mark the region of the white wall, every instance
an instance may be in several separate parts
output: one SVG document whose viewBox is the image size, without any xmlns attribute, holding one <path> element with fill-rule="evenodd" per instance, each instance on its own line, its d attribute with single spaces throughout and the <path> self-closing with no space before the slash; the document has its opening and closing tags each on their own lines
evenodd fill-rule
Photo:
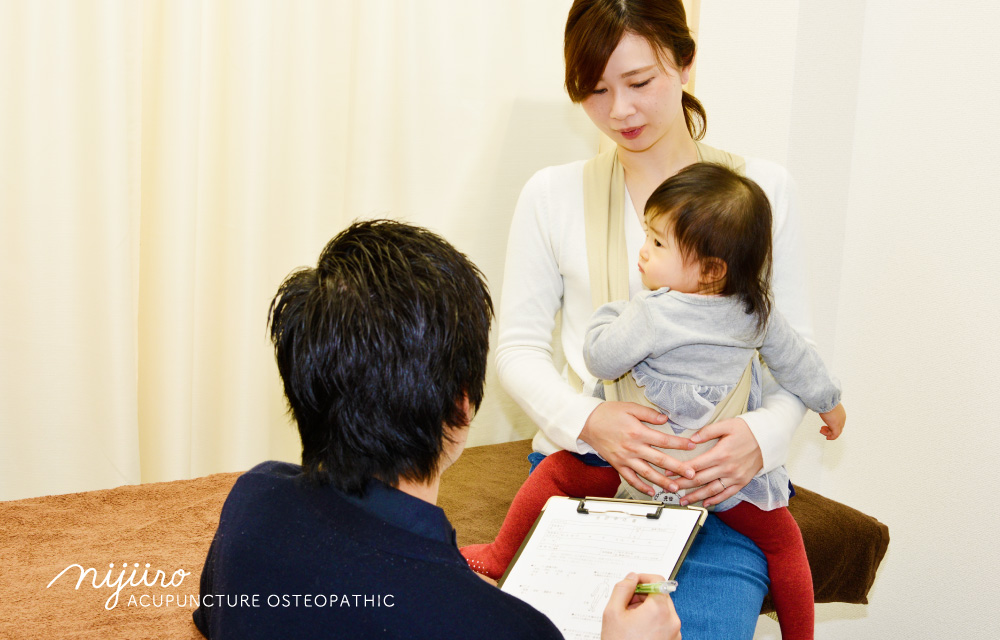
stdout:
<svg viewBox="0 0 1000 640">
<path fill-rule="evenodd" d="M 1000 290 L 993 279 L 1000 270 L 1000 198 L 995 187 L 1000 167 L 997 108 L 1000 97 L 994 30 L 1000 23 L 1000 9 L 987 2 L 930 3 L 849 0 L 836 3 L 706 2 L 702 4 L 697 92 L 709 111 L 709 143 L 787 164 L 797 178 L 808 250 L 814 320 L 819 347 L 843 381 L 850 421 L 842 439 L 828 445 L 816 433 L 814 416 L 800 429 L 790 470 L 798 482 L 869 513 L 889 525 L 892 540 L 867 606 L 819 605 L 817 638 L 995 638 L 999 626 L 991 610 L 1000 593 L 995 573 L 1000 557 L 993 539 L 998 523 L 989 503 L 1000 487 L 993 466 L 1000 457 L 1000 433 L 994 426 L 995 381 L 1000 377 L 1000 343 L 994 335 L 1000 313 Z M 777 638 L 777 625 L 763 618 L 756 637 Z"/>
<path fill-rule="evenodd" d="M 709 144 L 785 163 L 798 179 L 816 334 L 820 350 L 843 380 L 850 421 L 842 440 L 829 445 L 816 434 L 815 416 L 799 431 L 789 468 L 797 482 L 874 515 L 890 526 L 892 543 L 867 607 L 824 605 L 818 611 L 820 638 L 976 638 L 996 635 L 990 606 L 1000 594 L 994 572 L 1000 555 L 990 539 L 999 527 L 990 507 L 999 485 L 991 465 L 1000 460 L 1000 436 L 992 418 L 1000 348 L 992 334 L 1000 314 L 995 247 L 1000 243 L 997 134 L 1000 91 L 992 33 L 1000 22 L 1000 10 L 985 0 L 792 2 L 706 0 L 701 8 L 696 92 L 709 109 Z M 347 218 L 388 212 L 434 226 L 473 257 L 499 295 L 509 214 L 523 182 L 539 167 L 588 156 L 596 144 L 595 131 L 562 91 L 561 35 L 569 0 L 485 5 L 500 17 L 476 20 L 456 9 L 431 40 L 448 45 L 426 51 L 427 60 L 364 56 L 349 100 L 325 99 L 319 105 L 351 103 L 330 117 L 327 139 L 339 144 L 334 125 L 345 110 L 381 117 L 401 112 L 392 129 L 360 129 L 351 163 L 352 196 L 343 198 Z M 79 480 L 64 465 L 31 465 L 85 439 L 78 420 L 52 419 L 53 430 L 33 434 L 36 448 L 12 446 L 11 437 L 43 419 L 52 407 L 21 402 L 33 420 L 8 420 L 0 453 L 7 453 L 6 477 L 25 484 L 19 460 L 61 484 L 3 487 L 9 497 L 111 486 L 112 479 Z M 497 385 L 491 366 L 490 389 L 469 441 L 471 445 L 530 436 L 532 426 Z M 393 7 L 366 2 L 358 38 L 380 51 L 413 31 L 400 20 L 367 18 Z M 297 187 L 323 178 L 301 171 L 298 179 L 273 178 L 286 209 L 326 210 L 306 202 L 312 196 L 323 202 L 344 177 L 311 191 Z M 274 386 L 277 382 L 261 326 L 267 297 L 247 315 Z M 3 381 L 5 417 L 28 376 L 8 363 Z M 91 353 L 37 359 L 49 388 L 61 389 L 50 376 Z M 17 178 L 27 165 L 3 146 L 6 186 L 30 184 Z M 310 132 L 303 124 L 290 135 L 273 134 L 289 157 Z M 328 234 L 319 234 L 315 246 L 275 272 L 275 278 L 313 259 Z M 408 79 L 406 105 L 367 91 L 403 91 L 386 77 Z M 8 143 L 25 135 L 14 117 L 6 117 L 0 135 Z M 297 67 L 287 85 L 311 87 L 312 69 Z M 47 199 L 16 220 L 37 225 Z M 32 86 L 47 74 L 26 75 L 18 56 L 6 56 Z M 452 70 L 437 76 L 404 73 L 418 62 L 417 67 Z M 14 254 L 22 237 L 7 233 L 0 243 Z M 346 85 L 337 78 L 319 95 L 340 95 Z M 7 279 L 9 298 L 18 274 L 39 272 L 17 268 Z M 776 637 L 775 627 L 764 619 L 759 637 Z M 34 320 L 31 306 L 7 317 Z M 243 428 L 243 414 L 225 422 L 227 429 Z M 24 342 L 18 331 L 5 331 L 9 343 Z M 245 467 L 261 459 L 248 454 L 237 462 Z M 260 14 L 240 6 L 239 17 Z M 323 217 L 317 229 L 335 224 Z"/>
<path fill-rule="evenodd" d="M 244 470 L 265 459 L 299 460 L 300 440 L 289 419 L 265 326 L 268 303 L 284 277 L 297 266 L 313 264 L 325 242 L 355 218 L 393 217 L 432 227 L 480 264 L 497 298 L 501 288 L 507 231 L 519 190 L 536 169 L 592 155 L 598 133 L 563 91 L 562 33 L 570 0 L 444 0 L 409 2 L 390 0 L 187 2 L 112 0 L 101 2 L 0 1 L 0 281 L 5 298 L 0 320 L 0 501 Z M 535 428 L 499 387 L 491 361 L 488 392 L 469 440 L 470 445 L 527 438 Z"/>
</svg>

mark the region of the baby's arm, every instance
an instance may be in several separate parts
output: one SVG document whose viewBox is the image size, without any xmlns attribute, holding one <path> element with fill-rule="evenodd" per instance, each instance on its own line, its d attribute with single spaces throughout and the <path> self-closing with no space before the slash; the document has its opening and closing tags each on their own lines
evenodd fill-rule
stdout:
<svg viewBox="0 0 1000 640">
<path fill-rule="evenodd" d="M 825 424 L 819 431 L 829 440 L 834 440 L 841 434 L 846 422 L 846 411 L 842 404 L 838 404 L 835 408 L 828 412 L 819 413 Z"/>
<path fill-rule="evenodd" d="M 827 369 L 815 348 L 808 344 L 788 323 L 779 311 L 773 309 L 770 316 L 766 334 L 759 350 L 774 377 L 781 386 L 798 396 L 806 406 L 819 414 L 825 423 L 820 432 L 830 440 L 838 438 L 846 421 L 846 413 L 840 401 L 840 385 Z"/>
<path fill-rule="evenodd" d="M 616 380 L 650 355 L 650 340 L 655 336 L 652 320 L 644 301 L 645 296 L 639 293 L 631 302 L 619 301 L 606 304 L 597 309 L 591 319 L 585 338 L 583 352 L 586 365 L 593 375 L 604 380 Z"/>
</svg>

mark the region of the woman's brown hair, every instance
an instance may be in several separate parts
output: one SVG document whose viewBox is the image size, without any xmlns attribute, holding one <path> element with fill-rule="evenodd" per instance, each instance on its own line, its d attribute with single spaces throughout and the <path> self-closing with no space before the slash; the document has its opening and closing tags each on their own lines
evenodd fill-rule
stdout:
<svg viewBox="0 0 1000 640">
<path fill-rule="evenodd" d="M 677 66 L 683 69 L 694 61 L 696 46 L 686 22 L 686 13 L 681 0 L 575 0 L 570 10 L 566 25 L 564 44 L 566 89 L 571 99 L 579 104 L 593 92 L 600 79 L 611 55 L 626 33 L 633 33 L 647 40 L 659 56 L 661 52 L 669 52 Z M 685 91 L 682 100 L 687 128 L 694 139 L 700 139 L 704 136 L 707 120 L 705 109 L 697 99 Z"/>
</svg>

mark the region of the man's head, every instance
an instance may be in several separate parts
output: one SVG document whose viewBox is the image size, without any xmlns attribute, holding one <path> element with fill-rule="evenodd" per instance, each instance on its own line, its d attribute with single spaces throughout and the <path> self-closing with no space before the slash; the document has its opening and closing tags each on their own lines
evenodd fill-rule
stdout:
<svg viewBox="0 0 1000 640">
<path fill-rule="evenodd" d="M 430 231 L 394 221 L 358 221 L 329 241 L 315 268 L 294 271 L 281 285 L 270 307 L 270 331 L 285 392 L 303 442 L 302 463 L 308 478 L 359 495 L 372 477 L 394 486 L 401 479 L 422 483 L 435 477 L 450 431 L 468 426 L 467 405 L 478 409 L 483 398 L 490 323 L 494 312 L 488 288 L 478 267 L 446 241 Z"/>
</svg>

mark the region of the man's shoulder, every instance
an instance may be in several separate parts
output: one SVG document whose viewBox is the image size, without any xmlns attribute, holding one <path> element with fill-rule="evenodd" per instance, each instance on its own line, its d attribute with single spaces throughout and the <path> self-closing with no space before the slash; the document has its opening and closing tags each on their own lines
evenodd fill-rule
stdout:
<svg viewBox="0 0 1000 640">
<path fill-rule="evenodd" d="M 247 493 L 254 493 L 262 491 L 273 492 L 283 487 L 291 491 L 302 474 L 302 468 L 298 465 L 286 462 L 276 461 L 267 461 L 253 467 L 241 475 L 236 481 L 230 493 L 230 498 Z"/>
<path fill-rule="evenodd" d="M 287 517 L 290 511 L 301 510 L 305 497 L 305 490 L 301 467 L 287 462 L 269 461 L 257 465 L 239 476 L 229 492 L 223 505 L 220 523 L 220 532 L 227 524 L 239 526 L 260 526 L 263 520 L 260 514 L 275 512 Z"/>
<path fill-rule="evenodd" d="M 250 476 L 258 475 L 272 477 L 288 478 L 297 476 L 302 473 L 302 466 L 288 462 L 271 460 L 260 463 L 253 467 L 243 475 Z"/>
</svg>

